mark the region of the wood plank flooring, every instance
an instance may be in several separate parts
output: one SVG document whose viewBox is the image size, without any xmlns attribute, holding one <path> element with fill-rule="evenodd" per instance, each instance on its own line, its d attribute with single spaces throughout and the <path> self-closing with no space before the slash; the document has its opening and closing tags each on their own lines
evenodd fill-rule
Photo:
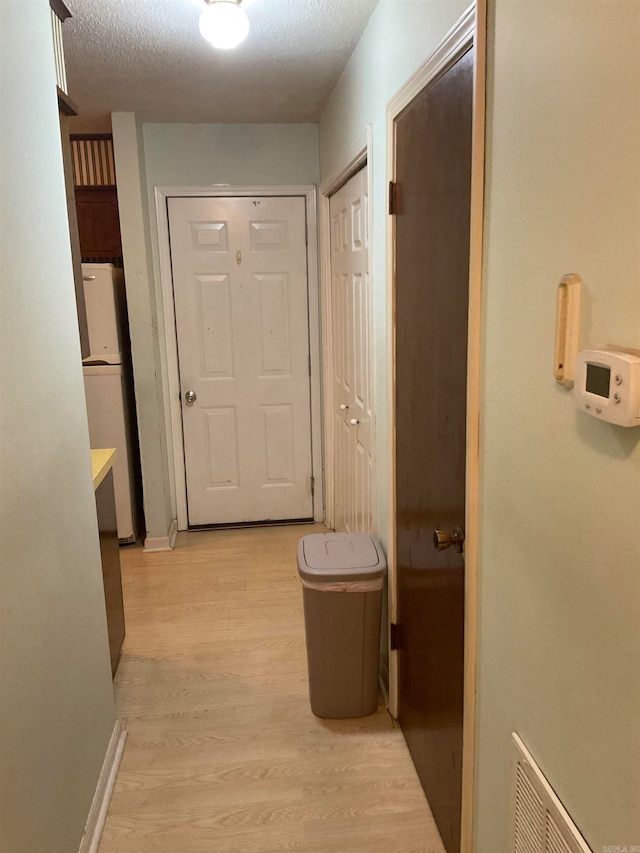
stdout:
<svg viewBox="0 0 640 853">
<path fill-rule="evenodd" d="M 445 853 L 401 733 L 382 705 L 371 717 L 341 721 L 318 720 L 309 709 L 301 590 L 296 567 L 296 545 L 299 537 L 324 528 L 305 525 L 180 534 L 174 552 L 146 555 L 139 546 L 121 549 L 127 636 L 116 680 L 117 715 L 127 719 L 129 735 L 99 853 L 265 853 L 291 850 L 312 853 Z"/>
</svg>

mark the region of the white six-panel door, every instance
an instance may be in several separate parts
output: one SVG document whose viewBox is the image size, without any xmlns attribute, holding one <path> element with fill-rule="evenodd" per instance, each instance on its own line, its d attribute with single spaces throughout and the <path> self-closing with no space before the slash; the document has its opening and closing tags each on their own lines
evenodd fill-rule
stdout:
<svg viewBox="0 0 640 853">
<path fill-rule="evenodd" d="M 179 364 L 189 525 L 197 525 L 311 518 L 313 514 L 312 483 L 307 260 L 305 199 L 300 197 L 200 198 L 168 198 L 169 227 Z M 187 391 L 196 395 L 191 403 Z"/>
<path fill-rule="evenodd" d="M 373 532 L 373 442 L 371 320 L 371 299 L 369 283 L 368 252 L 367 170 L 365 166 L 330 198 L 331 241 L 332 373 L 333 461 L 334 505 L 334 523 L 336 529 L 352 532 Z"/>
</svg>

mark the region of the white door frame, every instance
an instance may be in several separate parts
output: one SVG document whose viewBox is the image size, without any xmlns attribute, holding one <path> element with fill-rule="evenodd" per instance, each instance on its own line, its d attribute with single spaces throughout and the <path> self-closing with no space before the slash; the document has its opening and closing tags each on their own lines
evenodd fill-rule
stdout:
<svg viewBox="0 0 640 853">
<path fill-rule="evenodd" d="M 356 173 L 367 164 L 367 193 L 368 197 L 367 226 L 369 237 L 369 293 L 373 295 L 373 266 L 371 262 L 371 236 L 373 232 L 372 214 L 373 210 L 373 169 L 372 152 L 373 130 L 372 125 L 368 125 L 364 133 L 360 136 L 341 160 L 333 174 L 320 185 L 319 208 L 320 258 L 322 325 L 323 385 L 323 435 L 326 464 L 325 472 L 326 524 L 333 529 L 335 521 L 335 487 L 332 463 L 334 450 L 333 431 L 333 365 L 334 359 L 332 329 L 332 301 L 330 196 L 336 192 Z M 377 476 L 375 384 L 372 380 L 372 442 L 373 461 L 372 484 L 373 516 L 374 528 L 378 528 L 375 508 Z M 372 378 L 374 376 L 373 315 L 371 297 L 369 322 L 371 346 L 370 353 Z M 376 535 L 376 529 L 371 533 Z"/>
<path fill-rule="evenodd" d="M 322 472 L 322 461 L 320 320 L 318 282 L 317 199 L 316 187 L 311 186 L 227 186 L 222 187 L 155 187 L 155 195 L 159 256 L 160 281 L 156 285 L 157 304 L 163 308 L 161 325 L 165 345 L 160 347 L 162 366 L 168 389 L 168 403 L 165 414 L 170 459 L 169 472 L 173 515 L 178 518 L 178 530 L 188 530 L 186 483 L 184 463 L 184 442 L 181 409 L 177 343 L 169 235 L 167 200 L 173 197 L 305 197 L 307 245 L 309 336 L 311 367 L 310 387 L 311 399 L 311 419 L 312 475 L 314 479 L 313 513 L 315 521 L 322 522 L 324 518 L 324 490 Z"/>
<path fill-rule="evenodd" d="M 465 564 L 465 637 L 461 853 L 472 853 L 475 749 L 477 641 L 479 495 L 480 397 L 482 342 L 482 269 L 484 190 L 486 57 L 486 0 L 476 0 L 465 12 L 422 67 L 406 83 L 387 106 L 387 173 L 389 182 L 395 180 L 395 152 L 394 121 L 425 86 L 459 58 L 471 45 L 475 46 L 472 146 L 471 206 L 467 384 Z M 388 522 L 389 536 L 388 558 L 391 622 L 397 622 L 398 595 L 397 588 L 397 544 L 395 532 L 396 500 L 395 429 L 396 396 L 395 391 L 396 338 L 395 313 L 395 217 L 387 216 L 387 281 L 388 359 L 392 368 L 389 373 L 389 478 L 391 497 Z M 398 712 L 398 674 L 397 651 L 390 651 L 390 712 L 396 717 Z"/>
</svg>

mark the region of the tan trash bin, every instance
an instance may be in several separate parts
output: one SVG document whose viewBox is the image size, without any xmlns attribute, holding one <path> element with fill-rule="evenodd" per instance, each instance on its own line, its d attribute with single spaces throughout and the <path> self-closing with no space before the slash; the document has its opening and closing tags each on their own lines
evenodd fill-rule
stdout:
<svg viewBox="0 0 640 853">
<path fill-rule="evenodd" d="M 359 717 L 375 713 L 378 701 L 378 679 L 381 607 L 386 561 L 380 544 L 369 534 L 309 534 L 298 542 L 298 569 L 303 589 L 310 702 L 313 713 L 320 717 L 333 718 Z"/>
</svg>

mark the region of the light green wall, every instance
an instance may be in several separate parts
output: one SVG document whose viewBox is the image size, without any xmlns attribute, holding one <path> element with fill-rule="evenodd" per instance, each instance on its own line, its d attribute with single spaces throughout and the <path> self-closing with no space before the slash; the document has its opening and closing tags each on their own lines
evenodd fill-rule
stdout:
<svg viewBox="0 0 640 853">
<path fill-rule="evenodd" d="M 640 432 L 601 424 L 576 411 L 572 395 L 556 385 L 552 375 L 556 284 L 567 271 L 583 275 L 588 295 L 585 345 L 602 346 L 609 342 L 640 348 L 640 6 L 637 2 L 578 0 L 489 0 L 490 30 L 484 348 L 482 416 L 482 493 L 480 594 L 479 729 L 475 853 L 502 853 L 507 850 L 510 732 L 519 731 L 592 846 L 640 844 L 640 738 L 637 721 L 640 717 L 640 538 Z M 369 123 L 373 123 L 374 229 L 372 266 L 374 287 L 379 535 L 386 541 L 388 512 L 386 266 L 386 103 L 424 60 L 463 11 L 465 3 L 381 0 L 324 112 L 320 126 L 321 181 L 327 180 Z"/>
<path fill-rule="evenodd" d="M 78 849 L 115 718 L 88 433 L 75 302 L 56 95 L 50 12 L 47 0 L 4 0 L 0 4 L 1 107 L 0 111 L 1 185 L 0 235 L 1 245 L 0 380 L 2 392 L 0 508 L 0 850 L 14 853 L 73 853 Z"/>
<path fill-rule="evenodd" d="M 389 505 L 388 406 L 388 346 L 386 280 L 386 221 L 387 187 L 386 106 L 398 90 L 430 56 L 438 44 L 469 5 L 464 0 L 380 0 L 323 113 L 320 124 L 320 151 L 321 183 L 330 180 L 338 170 L 348 151 L 371 124 L 373 133 L 373 157 L 369 165 L 373 173 L 373 237 L 370 242 L 370 256 L 374 325 L 374 380 L 376 427 L 377 481 L 376 531 L 384 546 L 388 541 Z"/>
<path fill-rule="evenodd" d="M 601 347 L 609 343 L 640 347 L 640 5 L 635 0 L 610 2 L 499 0 L 490 4 L 486 223 L 484 389 L 482 407 L 482 455 L 477 853 L 507 850 L 509 732 L 517 729 L 595 852 L 607 845 L 640 844 L 640 429 L 614 428 L 577 411 L 572 394 L 558 386 L 552 377 L 556 284 L 565 273 L 576 272 L 584 278 L 589 306 L 583 346 Z"/>
<path fill-rule="evenodd" d="M 152 196 L 154 186 L 205 186 L 218 183 L 238 185 L 318 184 L 318 126 L 313 124 L 144 124 L 144 140 L 148 188 Z M 154 210 L 154 199 L 150 199 Z"/>
<path fill-rule="evenodd" d="M 149 209 L 146 203 L 146 181 L 143 132 L 133 113 L 113 113 L 112 123 L 124 265 L 126 277 L 127 307 L 129 319 L 143 488 L 144 511 L 147 537 L 167 537 L 172 520 L 167 443 L 164 414 L 166 393 L 161 380 L 159 347 L 158 314 L 154 296 L 153 268 Z"/>
</svg>

